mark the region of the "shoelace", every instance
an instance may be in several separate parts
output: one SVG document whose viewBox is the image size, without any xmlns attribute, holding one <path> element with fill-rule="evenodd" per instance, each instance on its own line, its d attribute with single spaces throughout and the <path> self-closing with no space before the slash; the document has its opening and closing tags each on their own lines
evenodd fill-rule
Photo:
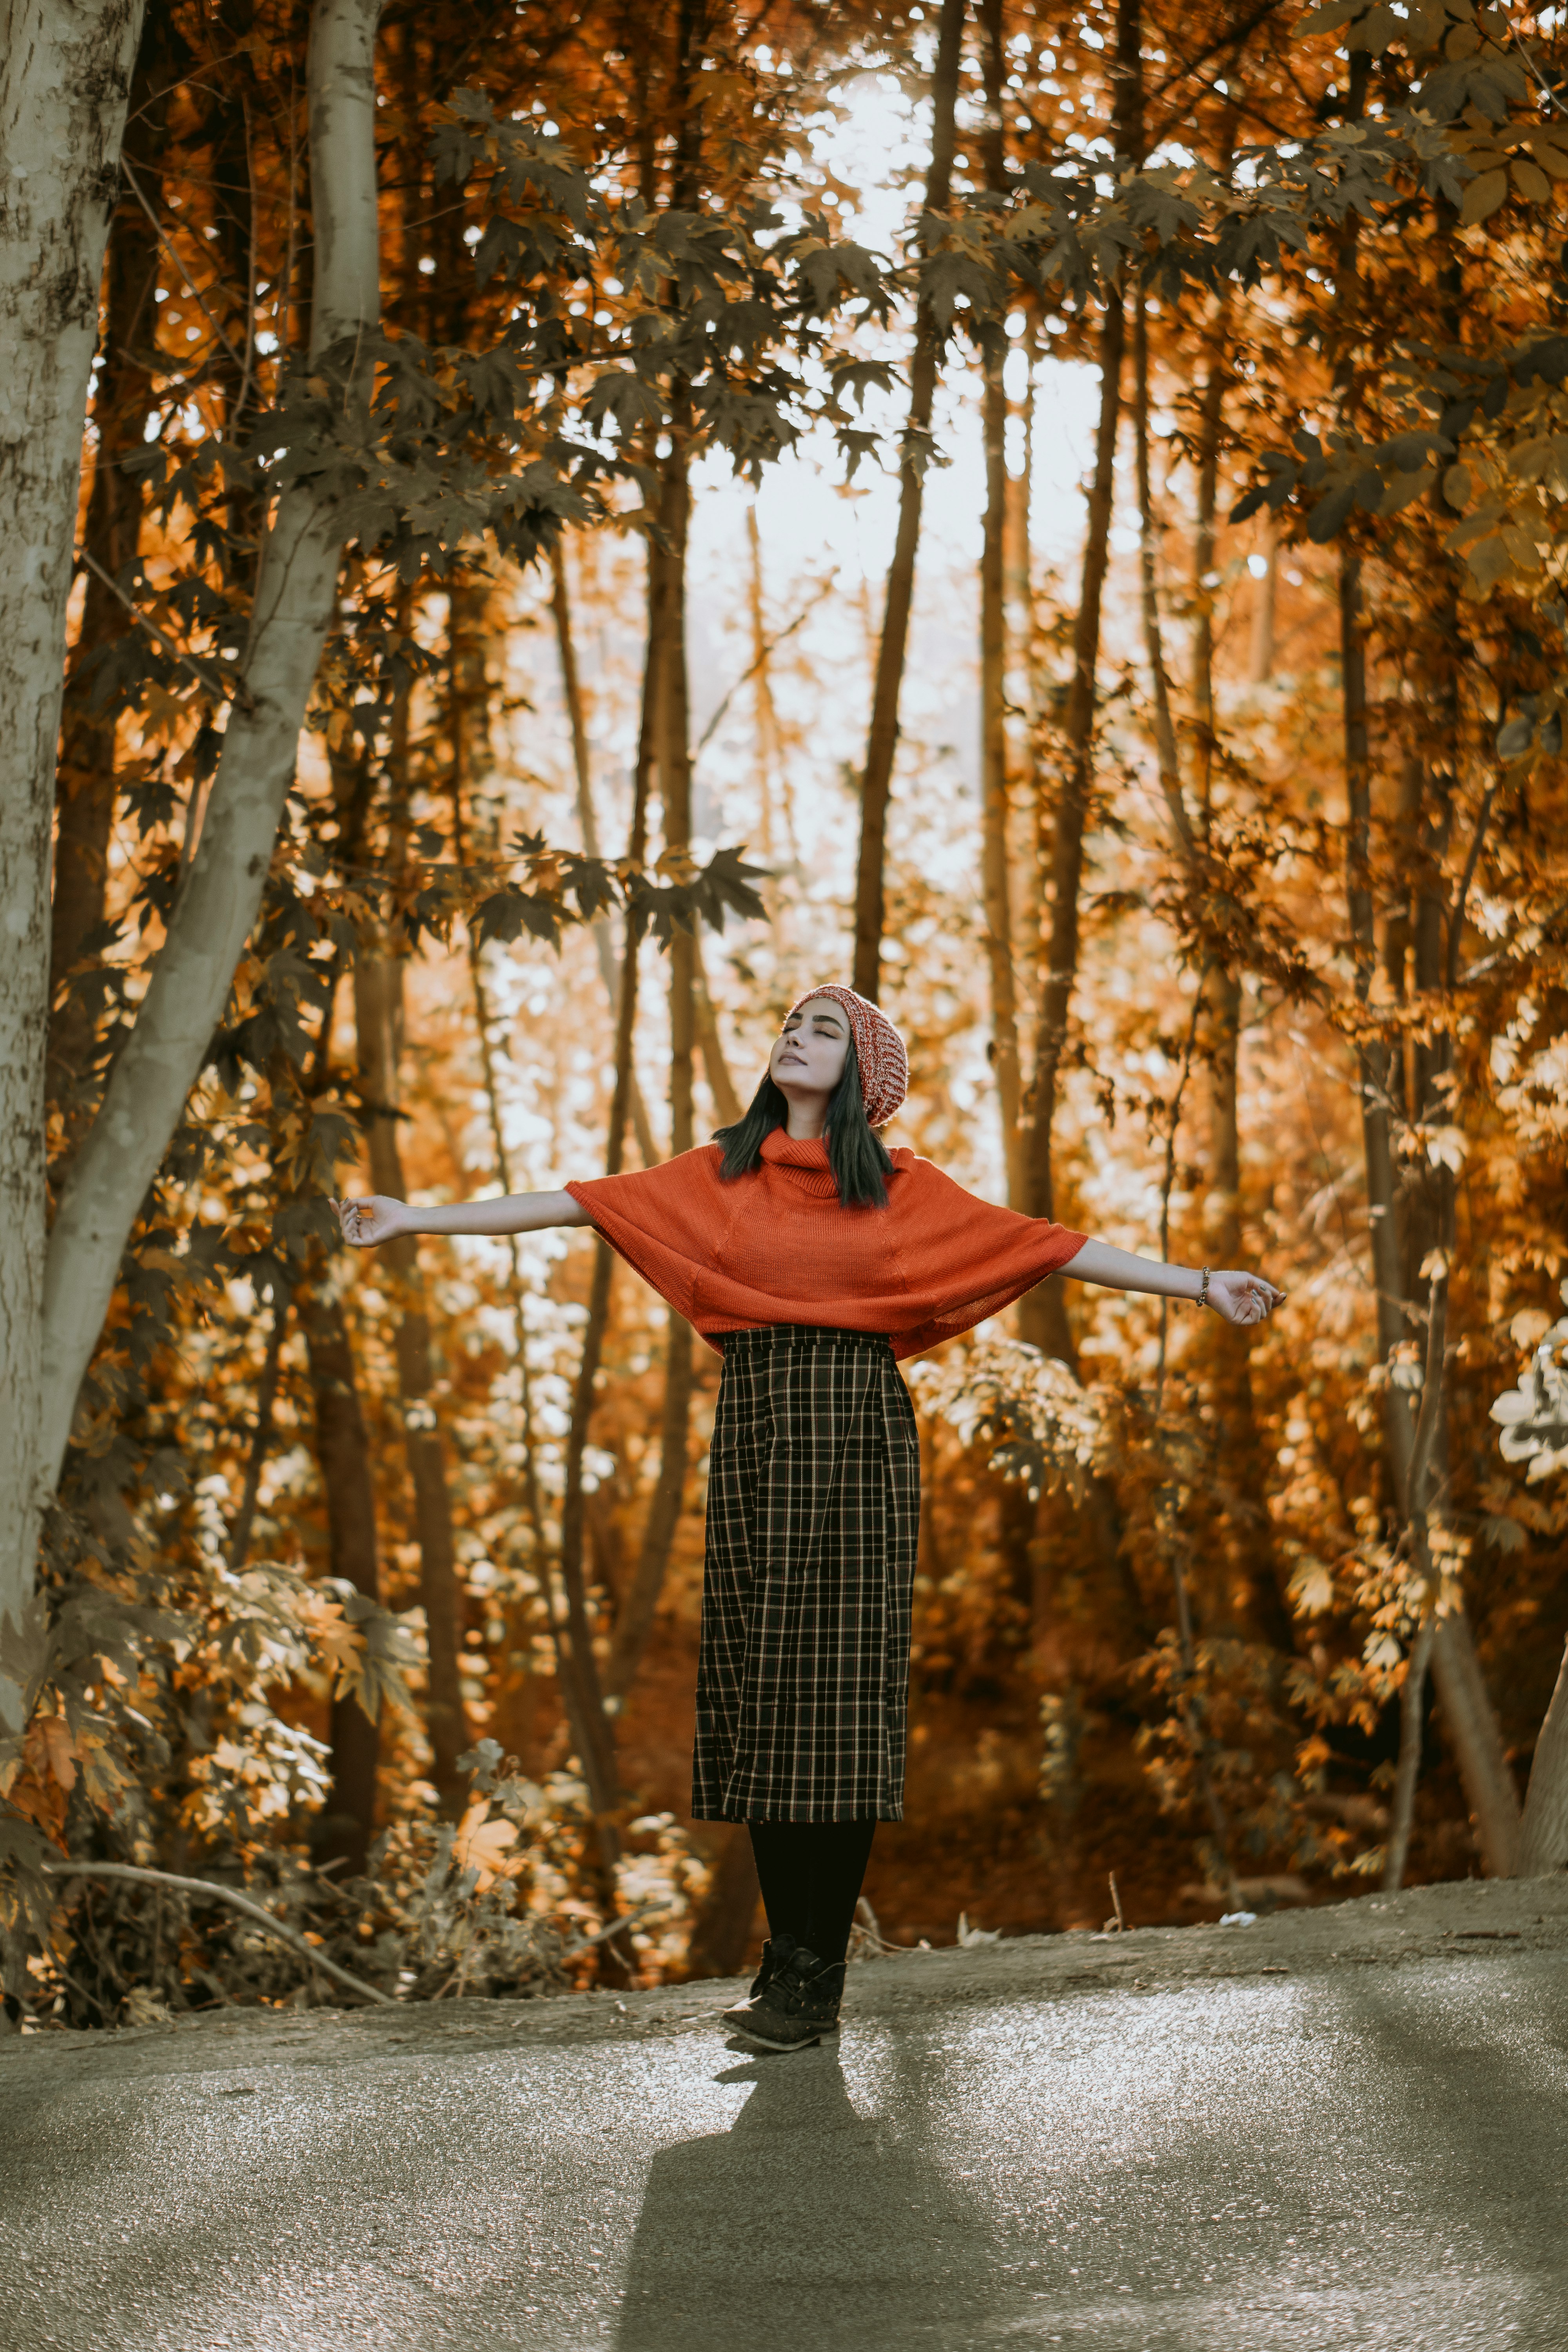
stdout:
<svg viewBox="0 0 1568 2352">
<path fill-rule="evenodd" d="M 793 1956 L 774 1979 L 774 1989 L 784 1992 L 785 1998 L 804 2006 L 814 2002 L 826 2006 L 831 2005 L 840 1990 L 837 1982 L 830 1981 L 834 1973 L 828 1965 L 819 1963 L 809 1972 L 802 1969 Z"/>
</svg>

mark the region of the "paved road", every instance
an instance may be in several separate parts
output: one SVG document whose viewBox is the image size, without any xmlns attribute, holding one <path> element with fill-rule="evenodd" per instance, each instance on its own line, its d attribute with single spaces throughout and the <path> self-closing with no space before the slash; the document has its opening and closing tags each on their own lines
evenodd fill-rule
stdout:
<svg viewBox="0 0 1568 2352">
<path fill-rule="evenodd" d="M 1568 2352 L 1568 1950 L 1473 1944 L 1465 1956 L 1186 1982 L 1118 1950 L 1141 1974 L 1115 1991 L 1023 1985 L 1015 1959 L 989 1998 L 935 1956 L 858 1969 L 859 2018 L 834 2046 L 784 2058 L 747 2057 L 698 2021 L 704 1987 L 658 1996 L 537 2005 L 530 2023 L 447 2024 L 437 2041 L 401 2013 L 149 2037 L 73 2036 L 73 2052 L 11 2052 L 0 2080 L 0 2344 L 5 2352 L 331 2352 L 362 2345 L 427 2352 L 840 2352 L 1059 2345 L 1125 2352 Z"/>
</svg>

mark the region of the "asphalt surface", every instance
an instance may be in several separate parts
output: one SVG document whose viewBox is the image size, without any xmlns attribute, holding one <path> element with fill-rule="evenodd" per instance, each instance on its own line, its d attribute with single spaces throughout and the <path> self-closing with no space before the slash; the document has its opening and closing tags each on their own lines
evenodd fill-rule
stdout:
<svg viewBox="0 0 1568 2352">
<path fill-rule="evenodd" d="M 5 2352 L 330 2352 L 361 2345 L 421 2351 L 866 2352 L 889 2347 L 1076 2346 L 1112 2352 L 1568 2352 L 1568 1881 L 1522 1889 L 1463 1888 L 1445 1909 L 1424 1895 L 1241 1929 L 1046 1939 L 871 1962 L 851 1972 L 851 2013 L 839 2041 L 792 2057 L 747 2056 L 710 2023 L 725 1987 L 525 2004 L 231 2020 L 197 2029 L 16 2039 L 0 2051 L 0 2345 Z"/>
</svg>

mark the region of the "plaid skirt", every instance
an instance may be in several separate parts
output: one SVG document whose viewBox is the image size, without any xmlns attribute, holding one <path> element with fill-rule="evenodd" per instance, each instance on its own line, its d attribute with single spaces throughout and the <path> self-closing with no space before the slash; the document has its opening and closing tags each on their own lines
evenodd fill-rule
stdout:
<svg viewBox="0 0 1568 2352">
<path fill-rule="evenodd" d="M 820 1822 L 902 1818 L 911 1600 L 920 1504 L 919 1444 L 912 1405 L 887 1339 L 833 1329 L 784 1326 L 722 1335 L 724 1360 L 710 1451 L 694 1761 L 693 1817 L 701 1820 Z"/>
</svg>

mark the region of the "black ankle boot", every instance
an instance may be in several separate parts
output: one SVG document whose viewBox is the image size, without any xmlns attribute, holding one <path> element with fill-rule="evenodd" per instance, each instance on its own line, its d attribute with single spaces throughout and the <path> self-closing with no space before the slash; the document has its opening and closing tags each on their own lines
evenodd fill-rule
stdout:
<svg viewBox="0 0 1568 2352">
<path fill-rule="evenodd" d="M 742 2031 L 754 2001 L 766 1994 L 780 1969 L 787 1963 L 798 1948 L 795 1937 L 782 1934 L 763 1943 L 760 1968 L 750 1987 L 747 1997 L 722 2011 L 723 2021 Z"/>
<path fill-rule="evenodd" d="M 790 2051 L 808 2046 L 837 2028 L 846 1970 L 844 1963 L 826 1964 L 807 1948 L 796 1944 L 786 1958 L 777 1966 L 768 1988 L 728 2014 L 742 2036 L 762 2047 L 776 2051 Z"/>
</svg>

